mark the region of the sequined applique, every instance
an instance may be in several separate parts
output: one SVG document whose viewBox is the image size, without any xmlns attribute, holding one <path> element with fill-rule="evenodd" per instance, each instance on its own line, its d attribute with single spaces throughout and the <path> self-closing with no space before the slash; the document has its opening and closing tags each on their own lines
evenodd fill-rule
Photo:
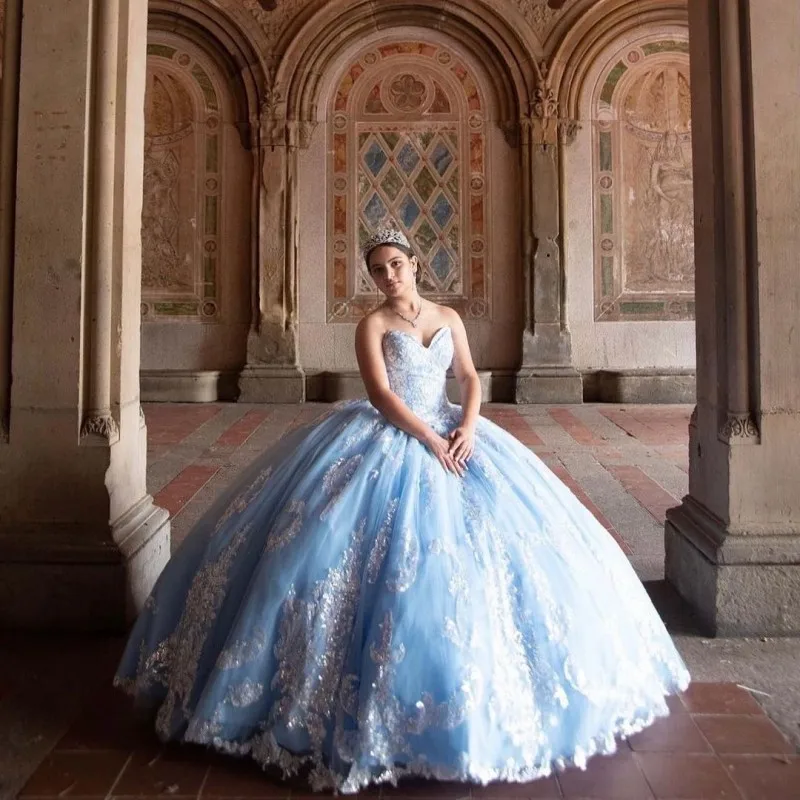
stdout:
<svg viewBox="0 0 800 800">
<path fill-rule="evenodd" d="M 408 591 L 416 580 L 420 557 L 420 547 L 417 534 L 411 527 L 406 526 L 400 531 L 399 542 L 400 553 L 395 560 L 395 568 L 388 573 L 385 583 L 391 592 L 402 593 Z"/>
<path fill-rule="evenodd" d="M 221 652 L 216 665 L 218 669 L 223 670 L 237 669 L 258 659 L 264 651 L 267 645 L 267 634 L 263 629 L 256 627 L 249 638 L 234 643 Z"/>
<path fill-rule="evenodd" d="M 267 553 L 272 553 L 282 548 L 294 539 L 301 530 L 304 522 L 306 507 L 306 502 L 302 500 L 292 500 L 284 510 L 273 531 L 268 537 L 265 549 Z"/>
<path fill-rule="evenodd" d="M 234 516 L 243 512 L 263 488 L 272 474 L 273 470 L 273 466 L 268 466 L 260 472 L 256 478 L 234 499 L 217 521 L 214 530 L 215 535 L 224 529 L 228 521 Z"/>
<path fill-rule="evenodd" d="M 330 514 L 356 473 L 363 459 L 363 455 L 357 454 L 346 458 L 340 458 L 330 466 L 323 477 L 322 484 L 323 490 L 330 498 L 319 518 L 324 519 Z"/>
<path fill-rule="evenodd" d="M 395 516 L 399 502 L 398 498 L 394 498 L 391 502 L 387 511 L 386 516 L 375 538 L 366 566 L 366 577 L 368 582 L 373 584 L 378 581 L 385 557 L 388 550 Z"/>
<path fill-rule="evenodd" d="M 156 727 L 164 736 L 168 736 L 174 723 L 173 714 L 178 710 L 186 719 L 190 714 L 189 700 L 194 683 L 200 657 L 208 633 L 214 623 L 217 612 L 225 596 L 228 573 L 239 550 L 246 540 L 250 526 L 248 525 L 234 533 L 230 541 L 216 560 L 209 562 L 197 572 L 187 594 L 184 611 L 174 633 L 165 645 L 169 652 L 167 685 L 168 691 L 165 700 L 158 713 Z"/>
<path fill-rule="evenodd" d="M 233 686 L 229 687 L 227 701 L 233 706 L 237 708 L 244 708 L 255 703 L 262 697 L 264 690 L 264 685 L 247 678 L 242 682 Z"/>
<path fill-rule="evenodd" d="M 308 600 L 300 599 L 293 589 L 285 601 L 279 635 L 274 649 L 278 664 L 271 686 L 280 692 L 280 698 L 273 706 L 269 715 L 270 725 L 280 720 L 291 729 L 300 727 L 307 731 L 313 751 L 320 754 L 325 735 L 325 726 L 333 714 L 344 661 L 358 601 L 361 569 L 361 550 L 366 520 L 362 520 L 352 537 L 351 544 L 344 553 L 339 565 L 329 571 L 325 579 L 316 584 Z"/>
</svg>

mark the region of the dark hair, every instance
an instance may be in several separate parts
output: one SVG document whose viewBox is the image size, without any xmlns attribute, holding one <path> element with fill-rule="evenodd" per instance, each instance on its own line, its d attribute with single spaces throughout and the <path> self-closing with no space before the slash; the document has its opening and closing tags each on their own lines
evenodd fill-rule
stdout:
<svg viewBox="0 0 800 800">
<path fill-rule="evenodd" d="M 389 242 L 378 244 L 371 248 L 365 253 L 364 258 L 369 273 L 371 269 L 370 259 L 372 254 L 378 249 L 382 247 L 392 247 L 397 249 L 410 259 L 417 256 L 411 248 L 399 243 Z M 422 269 L 418 259 L 418 265 L 415 274 L 415 282 L 420 283 Z"/>
</svg>

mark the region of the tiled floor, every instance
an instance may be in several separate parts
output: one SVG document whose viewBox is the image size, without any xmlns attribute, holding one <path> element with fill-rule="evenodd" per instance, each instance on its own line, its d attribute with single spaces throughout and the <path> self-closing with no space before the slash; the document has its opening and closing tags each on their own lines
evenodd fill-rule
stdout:
<svg viewBox="0 0 800 800">
<path fill-rule="evenodd" d="M 575 769 L 524 785 L 495 784 L 484 788 L 419 781 L 401 782 L 398 788 L 386 787 L 381 794 L 394 797 L 591 798 L 617 800 L 653 798 L 779 800 L 800 797 L 800 758 L 747 692 L 730 684 L 694 684 L 682 698 L 673 698 L 671 716 L 625 742 L 614 756 L 599 756 L 591 760 L 585 772 Z M 309 794 L 299 780 L 287 785 L 272 773 L 263 773 L 256 765 L 196 748 L 158 745 L 149 723 L 135 721 L 124 697 L 103 693 L 89 704 L 18 795 L 23 798 L 189 797 L 196 798 L 297 798 Z M 378 789 L 368 793 L 377 797 Z"/>
<path fill-rule="evenodd" d="M 126 698 L 108 687 L 123 641 L 116 639 L 86 645 L 45 640 L 19 647 L 5 669 L 0 658 L 0 800 L 17 796 L 28 798 L 103 798 L 162 797 L 245 798 L 308 797 L 303 781 L 286 784 L 249 763 L 190 747 L 162 747 L 153 735 L 151 721 L 136 721 Z M 379 793 L 396 797 L 590 798 L 616 800 L 671 799 L 800 800 L 800 761 L 785 732 L 794 733 L 795 717 L 781 716 L 785 705 L 796 711 L 800 685 L 796 647 L 778 642 L 712 642 L 690 632 L 679 613 L 682 651 L 689 654 L 694 675 L 744 675 L 763 690 L 753 694 L 732 682 L 694 682 L 686 694 L 672 703 L 673 715 L 624 743 L 615 756 L 593 758 L 586 773 L 574 770 L 529 784 L 479 787 L 413 781 Z M 484 413 L 534 450 L 575 493 L 619 543 L 650 588 L 663 576 L 663 514 L 688 490 L 687 427 L 690 407 L 594 406 L 565 407 L 489 406 Z M 145 410 L 150 444 L 148 483 L 158 503 L 172 511 L 173 542 L 177 544 L 212 501 L 260 451 L 295 427 L 330 407 L 215 405 L 148 405 Z M 767 679 L 756 681 L 775 664 L 783 663 L 782 698 Z M 761 707 L 782 722 L 780 731 Z M 31 763 L 14 772 L 13 763 Z"/>
</svg>

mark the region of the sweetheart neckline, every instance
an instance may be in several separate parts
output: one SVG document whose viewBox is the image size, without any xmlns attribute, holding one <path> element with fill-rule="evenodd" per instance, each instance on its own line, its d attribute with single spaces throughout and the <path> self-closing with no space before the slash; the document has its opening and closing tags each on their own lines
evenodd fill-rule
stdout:
<svg viewBox="0 0 800 800">
<path fill-rule="evenodd" d="M 423 350 L 430 350 L 439 335 L 446 330 L 450 330 L 450 325 L 444 325 L 435 331 L 427 345 L 426 345 L 420 340 L 408 332 L 397 328 L 385 331 L 383 335 L 385 336 L 391 333 L 397 333 L 403 335 L 417 343 Z"/>
</svg>

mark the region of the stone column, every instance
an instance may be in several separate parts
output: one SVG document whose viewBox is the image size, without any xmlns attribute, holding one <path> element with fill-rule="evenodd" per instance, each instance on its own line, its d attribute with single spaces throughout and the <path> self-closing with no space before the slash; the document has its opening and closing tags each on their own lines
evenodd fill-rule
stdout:
<svg viewBox="0 0 800 800">
<path fill-rule="evenodd" d="M 0 446 L 0 626 L 78 630 L 120 630 L 141 606 L 169 556 L 169 516 L 145 493 L 146 433 L 138 393 L 144 104 L 147 9 L 139 0 L 26 0 L 22 22 L 14 237 L 12 375 L 8 443 Z"/>
<path fill-rule="evenodd" d="M 5 0 L 3 20 L 2 63 L 2 82 L 0 86 L 0 425 L 0 454 L 8 438 L 11 395 L 11 364 L 14 226 L 14 204 L 16 184 L 16 161 L 19 84 L 20 31 L 22 12 L 22 0 Z"/>
<path fill-rule="evenodd" d="M 525 312 L 526 328 L 523 334 L 522 366 L 517 375 L 516 399 L 518 403 L 582 403 L 582 378 L 572 364 L 570 335 L 567 329 L 564 302 L 564 273 L 560 248 L 561 184 L 559 149 L 563 144 L 558 132 L 564 129 L 558 119 L 556 102 L 551 88 L 544 86 L 537 89 L 532 105 L 532 114 L 521 124 L 523 172 L 524 227 Z"/>
<path fill-rule="evenodd" d="M 308 127 L 287 120 L 282 116 L 284 104 L 275 89 L 268 91 L 260 117 L 253 128 L 259 132 L 257 169 L 259 213 L 255 228 L 258 232 L 258 246 L 253 305 L 253 323 L 248 339 L 247 364 L 240 377 L 240 402 L 295 403 L 305 401 L 305 377 L 298 360 L 297 269 L 298 198 L 297 193 L 297 151 L 303 135 L 310 135 Z"/>
<path fill-rule="evenodd" d="M 681 506 L 668 512 L 666 528 L 666 576 L 694 607 L 712 632 L 723 635 L 800 635 L 800 339 L 797 322 L 800 311 L 800 273 L 797 262 L 800 251 L 800 117 L 797 113 L 797 79 L 800 74 L 800 53 L 796 33 L 800 26 L 800 7 L 782 0 L 692 0 L 689 6 L 692 69 L 697 277 L 697 406 L 690 425 L 690 489 Z"/>
</svg>

